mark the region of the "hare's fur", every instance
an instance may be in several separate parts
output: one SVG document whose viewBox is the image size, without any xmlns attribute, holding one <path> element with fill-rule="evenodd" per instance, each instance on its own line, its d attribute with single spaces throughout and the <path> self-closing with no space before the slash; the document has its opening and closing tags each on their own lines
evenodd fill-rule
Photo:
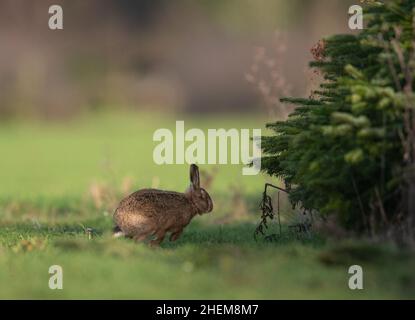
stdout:
<svg viewBox="0 0 415 320">
<path fill-rule="evenodd" d="M 211 211 L 213 206 L 210 197 L 204 189 L 200 188 L 199 181 L 199 174 L 197 166 L 192 165 L 190 170 L 191 180 L 191 187 L 184 193 L 180 193 L 172 191 L 166 191 L 154 189 L 143 189 L 133 193 L 121 201 L 114 214 L 114 219 L 116 226 L 116 231 L 115 236 L 123 235 L 132 238 L 137 241 L 143 241 L 152 236 L 156 236 L 150 243 L 156 245 L 160 244 L 167 233 L 171 233 L 170 240 L 174 241 L 181 235 L 183 228 L 189 224 L 192 218 L 196 215 Z"/>
</svg>

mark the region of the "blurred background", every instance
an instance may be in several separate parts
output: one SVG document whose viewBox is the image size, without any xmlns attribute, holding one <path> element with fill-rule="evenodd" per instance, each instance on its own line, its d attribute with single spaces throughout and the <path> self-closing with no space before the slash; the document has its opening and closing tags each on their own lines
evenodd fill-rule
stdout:
<svg viewBox="0 0 415 320">
<path fill-rule="evenodd" d="M 36 1 L 18 0 L 1 0 L 0 8 L 0 119 L 4 120 L 19 116 L 52 119 L 68 119 L 82 112 L 107 109 L 152 110 L 197 113 L 267 112 L 267 108 L 278 103 L 276 98 L 285 94 L 305 96 L 312 80 L 306 64 L 311 58 L 310 49 L 318 40 L 327 35 L 340 32 L 348 32 L 348 6 L 358 1 L 336 0 L 197 0 L 90 0 L 84 1 L 40 0 Z M 53 3 L 63 6 L 64 30 L 48 30 L 48 9 Z"/>
<path fill-rule="evenodd" d="M 320 82 L 319 76 L 307 67 L 313 56 L 311 50 L 322 37 L 337 33 L 348 32 L 348 6 L 356 1 L 336 0 L 98 0 L 0 0 L 0 149 L 2 153 L 0 160 L 0 203 L 10 204 L 23 199 L 56 206 L 56 199 L 81 199 L 86 194 L 94 199 L 98 182 L 113 190 L 122 188 L 123 194 L 144 187 L 184 190 L 188 184 L 188 165 L 157 166 L 151 157 L 156 144 L 151 137 L 158 128 L 175 129 L 175 120 L 185 120 L 185 128 L 261 128 L 266 135 L 265 122 L 286 117 L 290 109 L 279 102 L 279 98 L 292 95 L 304 97 Z M 202 165 L 201 169 L 215 198 L 223 197 L 225 204 L 230 202 L 227 198 L 244 199 L 257 215 L 257 201 L 267 176 L 242 176 L 242 165 L 214 166 Z M 63 7 L 63 30 L 49 30 L 49 7 L 55 3 Z M 110 213 L 119 196 L 107 208 Z"/>
</svg>

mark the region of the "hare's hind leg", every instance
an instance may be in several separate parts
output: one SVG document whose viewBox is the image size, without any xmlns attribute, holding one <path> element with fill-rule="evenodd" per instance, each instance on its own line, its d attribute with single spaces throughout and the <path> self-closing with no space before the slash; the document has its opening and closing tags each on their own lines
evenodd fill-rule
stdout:
<svg viewBox="0 0 415 320">
<path fill-rule="evenodd" d="M 137 234 L 133 236 L 133 240 L 137 242 L 142 242 L 150 235 L 147 233 L 139 233 L 141 234 Z"/>
<path fill-rule="evenodd" d="M 150 245 L 152 246 L 156 246 L 160 245 L 160 244 L 164 239 L 166 232 L 167 231 L 163 229 L 159 229 L 155 234 L 155 236 L 156 238 L 150 241 Z"/>
<path fill-rule="evenodd" d="M 140 231 L 135 233 L 133 237 L 133 239 L 137 242 L 142 242 L 146 240 L 148 238 L 153 234 L 154 234 L 154 230 L 150 229 L 143 229 L 145 230 L 140 230 Z"/>
<path fill-rule="evenodd" d="M 172 232 L 169 239 L 171 241 L 176 241 L 181 235 L 183 231 L 183 229 L 179 229 L 179 230 Z"/>
<path fill-rule="evenodd" d="M 154 233 L 154 228 L 153 226 L 148 224 L 143 224 L 145 225 L 140 225 L 136 226 L 130 230 L 131 238 L 137 242 L 143 242 L 148 238 Z"/>
</svg>

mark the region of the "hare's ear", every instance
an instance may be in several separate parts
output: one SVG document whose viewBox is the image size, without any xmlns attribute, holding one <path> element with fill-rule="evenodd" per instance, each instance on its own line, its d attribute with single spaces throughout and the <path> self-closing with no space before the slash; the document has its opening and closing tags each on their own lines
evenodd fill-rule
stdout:
<svg viewBox="0 0 415 320">
<path fill-rule="evenodd" d="M 199 189 L 200 187 L 199 169 L 197 165 L 193 164 L 190 167 L 190 180 L 193 188 L 195 189 Z"/>
</svg>

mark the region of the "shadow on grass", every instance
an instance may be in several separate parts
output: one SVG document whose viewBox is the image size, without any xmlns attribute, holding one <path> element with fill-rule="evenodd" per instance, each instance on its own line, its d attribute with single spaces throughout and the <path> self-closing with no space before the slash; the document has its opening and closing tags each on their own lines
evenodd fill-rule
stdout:
<svg viewBox="0 0 415 320">
<path fill-rule="evenodd" d="M 255 223 L 240 222 L 218 225 L 207 225 L 194 221 L 184 231 L 181 237 L 176 242 L 170 242 L 167 235 L 161 246 L 163 248 L 175 248 L 187 245 L 196 245 L 201 244 L 206 246 L 213 245 L 239 245 L 262 246 L 275 246 L 296 243 L 319 245 L 322 241 L 316 237 L 299 238 L 285 229 L 283 229 L 283 234 L 274 241 L 267 241 L 260 237 L 255 241 L 254 237 Z M 99 217 L 99 218 L 70 223 L 35 223 L 31 222 L 5 223 L 0 224 L 0 241 L 9 243 L 23 238 L 38 237 L 56 238 L 63 237 L 86 237 L 86 228 L 91 228 L 95 239 L 110 237 L 113 226 L 111 217 Z M 133 241 L 126 238 L 125 241 Z"/>
<path fill-rule="evenodd" d="M 296 235 L 291 233 L 287 230 L 283 231 L 282 235 L 277 237 L 274 241 L 267 241 L 260 237 L 255 240 L 254 233 L 256 225 L 252 223 L 236 223 L 220 225 L 203 225 L 195 223 L 184 230 L 184 232 L 181 238 L 174 242 L 166 240 L 162 243 L 162 247 L 169 248 L 173 248 L 190 244 L 216 245 L 221 244 L 237 245 L 270 246 L 283 245 L 291 243 L 300 243 L 305 244 L 318 245 L 323 243 L 322 239 L 313 236 L 300 238 Z"/>
</svg>

